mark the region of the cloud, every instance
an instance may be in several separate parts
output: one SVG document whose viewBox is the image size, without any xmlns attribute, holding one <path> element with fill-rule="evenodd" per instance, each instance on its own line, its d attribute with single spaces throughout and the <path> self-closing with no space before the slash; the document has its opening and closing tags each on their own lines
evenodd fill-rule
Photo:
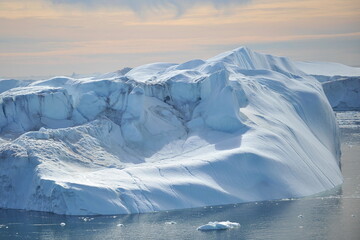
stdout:
<svg viewBox="0 0 360 240">
<path fill-rule="evenodd" d="M 48 0 L 57 5 L 64 5 L 82 7 L 89 9 L 108 8 L 130 9 L 137 14 L 141 16 L 147 15 L 147 14 L 167 10 L 175 11 L 176 15 L 180 16 L 190 9 L 201 6 L 211 6 L 217 9 L 225 9 L 229 8 L 233 6 L 241 5 L 252 1 L 250 0 Z"/>
</svg>

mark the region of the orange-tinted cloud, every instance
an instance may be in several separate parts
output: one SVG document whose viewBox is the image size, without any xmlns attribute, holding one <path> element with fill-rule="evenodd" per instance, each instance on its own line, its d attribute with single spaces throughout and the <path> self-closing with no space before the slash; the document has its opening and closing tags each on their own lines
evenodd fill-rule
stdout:
<svg viewBox="0 0 360 240">
<path fill-rule="evenodd" d="M 95 6 L 88 8 L 78 4 L 66 4 L 62 1 L 38 0 L 29 1 L 17 0 L 1 0 L 0 5 L 0 75 L 15 75 L 18 68 L 13 66 L 21 66 L 24 71 L 21 75 L 34 74 L 43 70 L 46 65 L 52 72 L 58 65 L 58 72 L 73 71 L 91 71 L 95 68 L 99 71 L 111 71 L 118 66 L 129 65 L 133 66 L 152 61 L 164 61 L 179 62 L 194 58 L 206 58 L 225 50 L 242 45 L 251 45 L 257 50 L 275 49 L 281 44 L 291 46 L 285 50 L 274 52 L 283 55 L 288 55 L 286 51 L 291 52 L 291 56 L 299 56 L 316 60 L 320 57 L 308 50 L 316 47 L 312 41 L 325 41 L 329 44 L 328 51 L 333 52 L 331 60 L 355 65 L 360 64 L 360 52 L 355 43 L 359 36 L 360 29 L 359 4 L 358 0 L 310 0 L 296 1 L 274 0 L 254 0 L 242 5 L 243 1 L 164 1 L 137 1 L 138 5 L 133 9 L 129 4 L 135 0 L 124 1 L 91 1 Z M 153 5 L 145 18 L 141 18 L 132 11 L 144 11 L 148 3 Z M 178 17 L 174 3 L 179 3 L 183 9 Z M 87 62 L 95 64 L 87 67 L 82 64 Z M 299 41 L 304 43 L 296 45 L 291 44 Z M 346 52 L 351 52 L 351 58 L 347 57 Z M 161 2 L 169 2 L 162 6 Z M 55 64 L 50 69 L 50 63 Z"/>
</svg>

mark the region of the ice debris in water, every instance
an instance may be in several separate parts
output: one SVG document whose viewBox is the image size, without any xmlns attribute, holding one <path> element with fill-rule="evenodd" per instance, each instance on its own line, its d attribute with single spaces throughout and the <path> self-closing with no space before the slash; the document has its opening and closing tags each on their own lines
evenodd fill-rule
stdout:
<svg viewBox="0 0 360 240">
<path fill-rule="evenodd" d="M 235 222 L 225 221 L 220 222 L 214 221 L 216 222 L 210 222 L 207 224 L 201 226 L 197 228 L 197 230 L 202 231 L 220 230 L 224 230 L 229 229 L 240 227 L 240 224 Z"/>
<path fill-rule="evenodd" d="M 117 227 L 123 227 L 125 225 L 121 224 L 117 224 Z"/>
<path fill-rule="evenodd" d="M 88 222 L 94 220 L 94 218 L 86 217 L 80 217 L 78 218 L 84 221 L 84 222 Z"/>
<path fill-rule="evenodd" d="M 164 223 L 167 225 L 171 225 L 178 224 L 174 221 L 169 221 Z"/>
<path fill-rule="evenodd" d="M 64 227 L 66 224 L 63 222 L 61 222 L 60 225 L 62 227 Z"/>
<path fill-rule="evenodd" d="M 298 215 L 298 218 L 303 218 L 303 215 L 299 214 L 301 215 Z"/>
</svg>

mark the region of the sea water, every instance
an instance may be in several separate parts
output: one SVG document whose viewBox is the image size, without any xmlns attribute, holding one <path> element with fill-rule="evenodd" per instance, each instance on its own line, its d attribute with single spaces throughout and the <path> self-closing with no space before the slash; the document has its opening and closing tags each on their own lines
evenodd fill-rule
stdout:
<svg viewBox="0 0 360 240">
<path fill-rule="evenodd" d="M 73 216 L 63 216 L 47 213 L 0 209 L 0 239 L 99 239 L 103 240 L 108 239 L 274 239 L 278 240 L 285 239 L 339 239 L 356 240 L 360 239 L 360 112 L 336 112 L 337 118 L 341 128 L 342 150 L 342 170 L 344 178 L 344 183 L 335 189 L 318 195 L 299 199 L 285 199 L 273 201 L 256 202 L 182 210 L 143 214 L 83 217 Z M 240 227 L 224 230 L 204 232 L 198 231 L 196 228 L 211 221 L 228 221 L 240 223 Z"/>
</svg>

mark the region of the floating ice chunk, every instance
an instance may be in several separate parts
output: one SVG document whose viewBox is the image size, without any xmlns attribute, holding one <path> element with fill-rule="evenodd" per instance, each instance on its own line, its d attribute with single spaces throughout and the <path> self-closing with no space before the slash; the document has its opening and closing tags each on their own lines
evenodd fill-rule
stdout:
<svg viewBox="0 0 360 240">
<path fill-rule="evenodd" d="M 117 227 L 124 227 L 124 225 L 122 224 L 117 224 Z"/>
<path fill-rule="evenodd" d="M 89 222 L 93 220 L 94 220 L 94 218 L 86 217 L 79 217 L 79 219 L 83 220 L 85 222 Z"/>
<path fill-rule="evenodd" d="M 303 218 L 303 215 L 299 214 L 301 215 L 298 215 L 298 218 Z"/>
<path fill-rule="evenodd" d="M 0 225 L 0 230 L 2 228 L 6 228 L 8 226 L 1 224 Z"/>
<path fill-rule="evenodd" d="M 64 227 L 66 224 L 63 222 L 61 222 L 60 225 L 62 227 Z"/>
<path fill-rule="evenodd" d="M 171 225 L 178 224 L 174 221 L 169 221 L 164 223 L 166 224 L 164 225 Z"/>
<path fill-rule="evenodd" d="M 214 221 L 216 222 L 210 222 L 207 224 L 201 226 L 197 228 L 197 230 L 202 231 L 220 230 L 224 230 L 229 229 L 240 227 L 240 224 L 235 222 L 225 221 L 220 222 Z"/>
</svg>

